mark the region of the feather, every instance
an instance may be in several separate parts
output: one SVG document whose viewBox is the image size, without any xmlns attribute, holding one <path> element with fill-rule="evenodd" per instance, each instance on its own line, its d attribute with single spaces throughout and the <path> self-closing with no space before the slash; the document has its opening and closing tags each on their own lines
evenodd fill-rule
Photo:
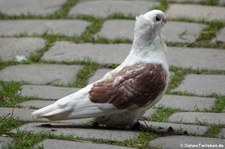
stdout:
<svg viewBox="0 0 225 149">
<path fill-rule="evenodd" d="M 53 104 L 33 112 L 32 115 L 38 118 L 46 118 L 50 120 L 60 120 L 93 117 L 97 117 L 98 121 L 108 126 L 133 126 L 144 113 L 147 109 L 151 107 L 159 101 L 165 93 L 168 83 L 169 73 L 168 66 L 164 52 L 166 47 L 166 45 L 160 33 L 162 28 L 166 22 L 165 14 L 159 10 L 153 10 L 137 17 L 136 18 L 134 33 L 134 39 L 131 51 L 123 63 L 113 70 L 105 75 L 103 78 L 85 87 L 77 92 L 60 99 Z"/>
</svg>

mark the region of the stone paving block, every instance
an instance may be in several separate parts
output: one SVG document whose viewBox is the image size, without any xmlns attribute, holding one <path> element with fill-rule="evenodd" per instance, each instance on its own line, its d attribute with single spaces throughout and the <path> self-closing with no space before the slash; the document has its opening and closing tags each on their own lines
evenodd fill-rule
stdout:
<svg viewBox="0 0 225 149">
<path fill-rule="evenodd" d="M 8 15 L 17 15 L 15 16 L 22 15 L 38 15 L 45 16 L 50 15 L 59 10 L 66 1 L 67 0 L 33 0 L 35 1 L 27 0 L 18 0 L 20 1 L 14 0 L 0 0 L 0 12 L 1 12 Z"/>
<path fill-rule="evenodd" d="M 219 95 L 225 95 L 225 89 L 224 91 L 225 85 L 225 76 L 221 75 L 207 75 L 201 74 L 203 75 L 189 74 L 191 75 L 187 75 L 180 85 L 175 89 L 172 91 L 177 92 L 185 92 L 192 93 L 200 95 L 209 95 L 213 93 L 215 93 Z"/>
<path fill-rule="evenodd" d="M 85 15 L 89 15 L 97 17 L 106 17 L 112 15 L 116 13 L 120 13 L 126 16 L 133 15 L 131 16 L 136 16 L 146 12 L 152 9 L 153 7 L 161 5 L 157 2 L 147 1 L 130 1 L 118 0 L 108 1 L 102 0 L 98 0 L 96 1 L 87 1 L 81 2 L 76 5 L 70 10 L 69 15 L 70 16 Z"/>
<path fill-rule="evenodd" d="M 119 64 L 126 58 L 130 51 L 132 45 L 128 44 L 90 44 L 92 43 L 76 44 L 70 42 L 62 41 L 60 42 L 56 42 L 52 48 L 46 52 L 42 58 L 42 60 L 50 61 L 63 62 L 69 62 L 77 60 L 92 60 L 99 63 L 104 64 L 110 64 L 112 63 Z"/>
<path fill-rule="evenodd" d="M 225 0 L 219 0 L 218 4 L 219 2 L 219 5 L 223 5 L 224 7 L 225 3 Z"/>
<path fill-rule="evenodd" d="M 214 20 L 223 21 L 225 20 L 225 10 L 223 7 L 213 6 L 194 5 L 192 5 L 194 4 L 171 4 L 170 3 L 169 8 L 166 12 L 167 17 L 171 19 L 183 18 L 187 18 L 197 20 L 203 20 L 210 21 Z M 194 10 L 196 11 L 193 11 Z"/>
<path fill-rule="evenodd" d="M 102 38 L 113 39 L 126 39 L 133 40 L 134 32 L 134 23 L 136 23 L 132 20 L 106 20 L 103 25 L 100 31 L 96 35 L 96 37 Z"/>
<path fill-rule="evenodd" d="M 30 55 L 40 50 L 45 47 L 45 45 L 46 41 L 44 39 L 40 38 L 0 38 L 0 60 L 4 60 L 2 61 L 9 60 L 17 60 L 17 57 L 20 56 L 24 56 L 26 59 L 29 58 Z"/>
<path fill-rule="evenodd" d="M 98 69 L 95 73 L 89 80 L 89 82 L 88 80 L 89 84 L 94 82 L 100 79 L 108 72 L 114 69 Z"/>
<path fill-rule="evenodd" d="M 7 67 L 0 71 L 0 80 L 4 81 L 8 81 L 27 82 L 33 84 L 56 84 L 60 85 L 64 84 L 65 85 L 71 84 L 75 81 L 77 72 L 83 67 L 76 65 L 60 65 L 36 64 L 32 64 L 30 65 L 19 65 L 11 66 Z"/>
<path fill-rule="evenodd" d="M 207 26 L 202 24 L 197 23 L 179 22 L 168 22 L 162 30 L 162 34 L 165 36 L 167 42 L 171 42 L 188 43 L 192 43 L 196 41 L 199 36 L 201 31 Z"/>
<path fill-rule="evenodd" d="M 225 70 L 225 60 L 224 62 L 225 56 L 225 51 L 220 49 L 216 49 L 200 48 L 191 48 L 173 47 L 168 47 L 168 52 L 166 53 L 167 55 L 169 65 L 179 67 L 196 69 L 200 69 L 217 70 Z"/>
<path fill-rule="evenodd" d="M 208 130 L 209 129 L 205 126 L 190 125 L 182 124 L 169 123 L 155 122 L 141 121 L 141 125 L 142 124 L 146 126 L 152 130 L 159 133 L 172 133 L 172 132 L 184 134 L 195 135 L 204 135 Z"/>
<path fill-rule="evenodd" d="M 99 63 L 104 64 L 112 64 L 110 63 L 120 64 L 128 55 L 131 48 L 131 44 L 89 44 L 91 43 L 79 44 L 72 43 L 70 42 L 62 41 L 60 42 L 56 42 L 52 48 L 46 52 L 42 58 L 42 60 L 48 61 L 65 62 L 70 62 L 76 60 L 85 60 L 90 59 Z M 198 69 L 221 70 L 225 70 L 225 54 L 224 50 L 217 49 L 195 48 L 169 47 L 167 54 L 169 64 L 173 66 L 188 68 Z"/>
<path fill-rule="evenodd" d="M 205 137 L 189 136 L 168 136 L 164 137 L 160 137 L 150 141 L 149 143 L 149 147 L 152 148 L 170 149 L 174 149 L 189 148 L 196 148 L 200 149 L 200 148 L 204 149 L 209 148 L 215 148 L 219 149 L 220 148 L 224 148 L 225 146 L 225 141 L 224 139 L 210 138 Z"/>
<path fill-rule="evenodd" d="M 169 121 L 172 122 L 176 122 L 189 123 L 193 123 L 197 124 L 201 123 L 212 124 L 225 124 L 225 118 L 224 120 L 225 114 L 225 113 L 217 113 L 201 112 L 178 112 L 173 114 L 169 117 Z"/>
<path fill-rule="evenodd" d="M 57 100 L 63 97 L 73 93 L 79 90 L 79 88 L 72 88 L 60 87 L 45 85 L 23 85 L 21 88 L 21 92 L 19 93 L 23 96 L 28 97 L 36 97 L 42 99 L 53 100 Z"/>
<path fill-rule="evenodd" d="M 196 23 L 178 22 L 168 22 L 162 30 L 162 33 L 165 37 L 167 42 L 190 43 L 195 42 L 198 37 L 200 33 L 206 26 L 206 25 Z M 134 21 L 132 20 L 107 20 L 103 25 L 102 29 L 96 35 L 96 37 L 101 37 L 109 39 L 128 39 L 133 40 Z"/>
<path fill-rule="evenodd" d="M 78 149 L 134 149 L 134 148 L 118 146 L 114 145 L 103 144 L 99 144 L 88 142 L 79 142 L 71 141 L 67 141 L 52 139 L 47 139 L 43 141 L 36 145 L 37 148 L 42 146 L 46 149 L 65 149 L 66 146 L 66 149 L 74 149 L 74 147 Z"/>
<path fill-rule="evenodd" d="M 225 138 L 225 128 L 223 128 L 219 134 L 218 136 L 224 138 Z"/>
<path fill-rule="evenodd" d="M 216 101 L 216 99 L 214 98 L 205 98 L 201 97 L 185 96 L 168 95 L 164 95 L 163 98 L 153 107 L 159 107 L 161 106 L 170 108 L 175 109 L 186 111 L 204 110 L 211 110 L 213 107 Z"/>
<path fill-rule="evenodd" d="M 225 27 L 223 28 L 218 32 L 216 34 L 216 38 L 213 39 L 213 42 L 225 42 Z"/>
<path fill-rule="evenodd" d="M 103 129 L 83 128 L 80 126 L 71 125 L 65 124 L 52 123 L 43 125 L 45 123 L 29 123 L 18 128 L 16 129 L 23 131 L 29 132 L 38 133 L 42 132 L 49 133 L 56 135 L 67 135 L 71 136 L 72 135 L 77 136 L 84 139 L 99 139 L 109 141 L 122 141 L 132 139 L 136 139 L 138 136 L 138 132 L 125 130 L 115 130 Z M 18 131 L 15 129 L 11 131 L 14 132 Z"/>
<path fill-rule="evenodd" d="M 150 118 L 156 111 L 156 109 L 151 109 L 151 108 L 147 110 L 143 115 L 143 117 Z"/>
<path fill-rule="evenodd" d="M 31 115 L 31 113 L 35 110 L 30 109 L 26 109 L 14 108 L 0 108 L 0 117 L 2 117 L 13 116 L 13 117 L 18 119 L 22 121 L 32 121 L 33 119 Z"/>
<path fill-rule="evenodd" d="M 187 2 L 190 3 L 197 3 L 204 2 L 204 0 L 168 0 L 169 2 L 173 2 L 184 3 L 182 2 L 187 3 Z"/>
<path fill-rule="evenodd" d="M 9 146 L 8 145 L 12 144 L 13 140 L 13 138 L 7 137 L 1 137 L 0 135 L 0 149 L 5 149 Z"/>
<path fill-rule="evenodd" d="M 56 101 L 50 101 L 36 100 L 31 100 L 29 101 L 24 102 L 17 104 L 20 106 L 24 108 L 30 108 L 28 109 L 32 108 L 37 109 L 42 108 L 49 105 L 54 103 Z"/>
<path fill-rule="evenodd" d="M 90 23 L 80 20 L 2 20 L 4 21 L 0 21 L 0 35 L 7 36 L 18 35 L 22 34 L 31 35 L 42 35 L 46 34 L 55 35 L 76 36 L 80 36 L 85 30 Z"/>
</svg>

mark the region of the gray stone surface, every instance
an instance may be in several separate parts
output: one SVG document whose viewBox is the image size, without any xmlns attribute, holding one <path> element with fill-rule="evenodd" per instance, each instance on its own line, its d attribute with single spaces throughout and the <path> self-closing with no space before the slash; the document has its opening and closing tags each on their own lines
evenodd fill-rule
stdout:
<svg viewBox="0 0 225 149">
<path fill-rule="evenodd" d="M 0 149 L 6 149 L 8 145 L 12 144 L 13 140 L 13 138 L 7 137 L 1 137 L 0 135 Z"/>
<path fill-rule="evenodd" d="M 201 123 L 206 124 L 204 123 L 209 124 L 225 124 L 225 118 L 224 120 L 225 114 L 225 113 L 217 113 L 201 112 L 178 112 L 173 114 L 169 117 L 169 121 L 171 122 L 175 122 L 190 123 L 194 123 L 198 124 Z"/>
<path fill-rule="evenodd" d="M 31 115 L 31 113 L 35 110 L 30 109 L 26 109 L 14 108 L 0 108 L 0 117 L 2 117 L 13 116 L 13 117 L 23 121 L 32 121 L 33 119 Z"/>
<path fill-rule="evenodd" d="M 156 109 L 151 109 L 151 108 L 147 110 L 143 115 L 143 117 L 150 118 L 156 111 Z"/>
<path fill-rule="evenodd" d="M 41 60 L 61 62 L 70 62 L 76 60 L 85 60 L 90 59 L 99 63 L 106 64 L 114 63 L 119 65 L 127 56 L 131 48 L 131 44 L 92 44 L 88 43 L 82 44 L 77 44 L 69 42 L 64 41 L 60 41 L 55 43 L 44 55 Z M 169 47 L 167 54 L 169 64 L 173 66 L 188 68 L 199 69 L 221 70 L 225 70 L 225 51 L 218 49 L 194 48 Z"/>
<path fill-rule="evenodd" d="M 21 88 L 21 92 L 19 93 L 23 96 L 28 97 L 37 97 L 41 99 L 53 100 L 57 100 L 63 97 L 73 93 L 79 90 L 79 88 L 72 88 L 60 87 L 45 85 L 23 85 Z"/>
<path fill-rule="evenodd" d="M 225 128 L 223 128 L 219 134 L 218 136 L 225 139 Z"/>
<path fill-rule="evenodd" d="M 32 64 L 30 65 L 19 65 L 11 66 L 7 67 L 0 71 L 0 80 L 5 81 L 13 81 L 22 82 L 22 81 L 31 83 L 32 84 L 57 84 L 62 85 L 62 84 L 66 85 L 71 84 L 75 81 L 77 72 L 83 67 L 76 65 L 59 65 L 53 64 L 55 65 L 41 64 Z"/>
<path fill-rule="evenodd" d="M 225 5 L 225 0 L 219 0 L 219 4 L 221 5 Z"/>
<path fill-rule="evenodd" d="M 122 141 L 130 139 L 136 139 L 138 136 L 138 132 L 123 130 L 113 130 L 103 129 L 83 128 L 78 126 L 65 124 L 51 123 L 50 122 L 51 126 L 45 127 L 40 123 L 29 123 L 18 128 L 18 130 L 36 133 L 45 132 L 45 133 L 49 133 L 57 135 L 67 135 L 71 136 L 72 135 L 77 136 L 84 139 L 100 139 L 108 141 Z M 11 131 L 14 132 L 18 131 L 15 129 Z"/>
<path fill-rule="evenodd" d="M 183 3 L 181 2 L 188 3 L 186 2 L 193 3 L 199 3 L 205 1 L 203 0 L 167 0 L 170 2 L 176 2 Z"/>
<path fill-rule="evenodd" d="M 1 12 L 8 15 L 23 15 L 21 14 L 28 15 L 40 15 L 45 16 L 50 15 L 59 10 L 66 1 L 67 0 L 0 0 L 0 12 Z"/>
<path fill-rule="evenodd" d="M 225 10 L 223 7 L 213 6 L 191 5 L 193 4 L 171 4 L 170 3 L 169 8 L 166 12 L 167 17 L 171 19 L 184 18 L 188 18 L 196 20 L 203 20 L 210 21 L 215 20 L 224 21 L 225 19 Z"/>
<path fill-rule="evenodd" d="M 165 137 L 160 137 L 153 140 L 149 142 L 149 147 L 152 148 L 170 149 L 174 149 L 189 148 L 196 148 L 200 149 L 200 148 L 204 149 L 209 148 L 215 148 L 219 149 L 220 148 L 224 148 L 225 146 L 225 140 L 223 139 L 211 138 L 192 136 L 167 136 Z M 214 145 L 215 146 L 210 146 L 210 145 Z"/>
<path fill-rule="evenodd" d="M 179 22 L 168 22 L 162 30 L 162 33 L 165 37 L 167 42 L 173 42 L 186 43 L 190 43 L 195 42 L 198 37 L 199 37 L 200 33 L 206 26 L 206 25 L 201 24 L 197 23 Z"/>
<path fill-rule="evenodd" d="M 36 146 L 37 148 L 42 146 L 46 149 L 65 149 L 66 146 L 66 149 L 75 149 L 73 148 L 82 149 L 133 149 L 135 148 L 126 147 L 111 145 L 103 144 L 99 144 L 88 142 L 81 142 L 67 141 L 52 139 L 47 139 L 41 142 L 37 145 Z"/>
<path fill-rule="evenodd" d="M 203 110 L 211 110 L 213 107 L 216 101 L 216 99 L 214 98 L 205 98 L 201 97 L 185 96 L 167 95 L 165 95 L 155 106 L 155 107 L 159 107 L 161 106 L 184 111 L 188 111 Z"/>
<path fill-rule="evenodd" d="M 156 132 L 162 133 L 161 132 L 165 133 L 169 133 L 173 132 L 177 133 L 193 135 L 203 135 L 207 132 L 208 128 L 205 126 L 190 125 L 182 124 L 169 123 L 155 122 L 142 121 L 141 124 L 145 125 L 149 128 Z"/>
<path fill-rule="evenodd" d="M 128 39 L 133 40 L 134 32 L 134 23 L 136 23 L 132 20 L 106 20 L 103 25 L 100 31 L 96 35 L 96 37 L 100 38 L 115 39 Z"/>
<path fill-rule="evenodd" d="M 165 37 L 167 42 L 169 42 L 190 43 L 196 41 L 200 33 L 206 26 L 202 24 L 195 23 L 179 22 L 168 22 L 162 30 L 162 33 Z M 107 20 L 103 25 L 103 26 L 99 33 L 97 33 L 96 37 L 101 37 L 109 39 L 128 39 L 133 40 L 134 21 L 132 20 Z"/>
<path fill-rule="evenodd" d="M 134 16 L 139 15 L 150 10 L 154 7 L 156 6 L 160 6 L 158 2 L 146 1 L 129 1 L 119 0 L 107 1 L 103 0 L 99 0 L 97 1 L 84 1 L 79 3 L 72 8 L 69 13 L 69 16 L 86 15 L 91 15 L 97 17 L 106 17 L 113 14 L 117 13 L 122 13 L 122 14 L 127 16 L 130 15 Z"/>
<path fill-rule="evenodd" d="M 62 41 L 60 42 L 56 42 L 52 48 L 46 52 L 42 58 L 42 60 L 50 61 L 63 62 L 63 61 L 70 62 L 76 60 L 92 60 L 99 63 L 104 64 L 108 64 L 112 63 L 119 64 L 124 60 L 129 53 L 132 45 L 128 44 L 90 44 L 92 43 L 76 44 L 70 42 Z"/>
<path fill-rule="evenodd" d="M 224 62 L 225 56 L 225 51 L 220 49 L 216 49 L 198 48 L 191 48 L 173 47 L 168 47 L 168 52 L 166 53 L 167 55 L 169 65 L 179 67 L 196 69 L 200 69 L 217 70 L 225 70 L 225 60 Z"/>
<path fill-rule="evenodd" d="M 2 20 L 4 21 L 0 21 L 0 35 L 8 36 L 24 34 L 29 35 L 42 35 L 46 34 L 55 35 L 76 36 L 80 36 L 85 30 L 86 28 L 90 23 L 80 20 Z"/>
<path fill-rule="evenodd" d="M 36 52 L 40 50 L 45 47 L 46 40 L 39 38 L 0 38 L 0 60 L 17 60 L 17 57 L 19 56 L 23 56 L 28 59 L 31 54 Z"/>
<path fill-rule="evenodd" d="M 216 38 L 212 40 L 215 42 L 225 42 L 225 27 L 223 28 L 218 32 L 216 34 Z"/>
<path fill-rule="evenodd" d="M 100 79 L 108 72 L 112 70 L 113 69 L 98 69 L 94 74 L 89 80 L 89 82 L 88 80 L 89 84 L 94 82 Z"/>
<path fill-rule="evenodd" d="M 42 108 L 49 105 L 54 103 L 56 101 L 50 101 L 36 100 L 31 100 L 29 101 L 24 102 L 17 104 L 20 106 L 24 108 L 30 108 L 28 109 L 32 108 L 37 109 Z"/>
<path fill-rule="evenodd" d="M 185 92 L 192 93 L 200 95 L 209 95 L 213 93 L 217 93 L 219 95 L 225 95 L 225 89 L 224 91 L 225 85 L 225 76 L 223 75 L 203 75 L 189 74 L 191 75 L 187 75 L 180 85 L 175 89 L 172 91 L 177 92 Z"/>
</svg>

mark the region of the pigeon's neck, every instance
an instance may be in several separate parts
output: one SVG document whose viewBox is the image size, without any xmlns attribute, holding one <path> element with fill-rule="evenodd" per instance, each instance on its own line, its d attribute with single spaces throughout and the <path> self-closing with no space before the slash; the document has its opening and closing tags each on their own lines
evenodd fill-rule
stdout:
<svg viewBox="0 0 225 149">
<path fill-rule="evenodd" d="M 132 49 L 129 55 L 122 64 L 121 67 L 125 66 L 126 65 L 131 65 L 139 63 L 155 63 L 162 64 L 166 70 L 167 68 L 168 70 L 167 59 L 166 61 L 165 51 L 167 48 L 163 38 L 162 38 L 160 33 L 152 35 L 152 38 L 135 38 L 133 42 Z"/>
<path fill-rule="evenodd" d="M 164 55 L 164 50 L 167 48 L 165 43 L 163 37 L 162 37 L 160 32 L 156 32 L 158 33 L 153 33 L 148 36 L 144 37 L 146 36 L 139 37 L 135 37 L 133 43 L 131 53 L 136 55 L 138 56 L 145 57 L 145 56 L 149 57 L 149 55 L 153 55 L 155 53 L 163 53 Z"/>
</svg>

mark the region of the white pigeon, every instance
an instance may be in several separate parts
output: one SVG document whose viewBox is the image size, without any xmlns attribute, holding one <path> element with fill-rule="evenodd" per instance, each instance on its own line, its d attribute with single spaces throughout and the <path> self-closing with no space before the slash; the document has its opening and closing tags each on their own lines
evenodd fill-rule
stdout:
<svg viewBox="0 0 225 149">
<path fill-rule="evenodd" d="M 123 63 L 113 70 L 109 72 L 101 79 L 93 83 L 74 93 L 60 99 L 54 103 L 48 106 L 33 112 L 32 115 L 38 118 L 46 118 L 50 120 L 62 120 L 95 117 L 98 123 L 111 127 L 133 127 L 138 123 L 138 119 L 145 113 L 145 111 L 157 103 L 162 97 L 166 91 L 169 80 L 169 73 L 168 66 L 165 54 L 166 45 L 161 35 L 161 30 L 166 22 L 165 14 L 159 10 L 153 10 L 136 17 L 134 32 L 134 39 L 131 51 Z"/>
</svg>

